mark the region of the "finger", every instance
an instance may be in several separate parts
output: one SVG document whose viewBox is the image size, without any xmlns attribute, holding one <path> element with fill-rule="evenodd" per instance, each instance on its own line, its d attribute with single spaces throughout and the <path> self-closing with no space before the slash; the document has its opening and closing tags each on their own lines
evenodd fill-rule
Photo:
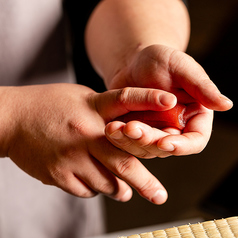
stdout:
<svg viewBox="0 0 238 238">
<path fill-rule="evenodd" d="M 205 147 L 210 137 L 212 129 L 213 113 L 211 110 L 204 108 L 199 113 L 188 121 L 183 134 L 179 135 L 171 135 L 164 138 L 158 141 L 157 146 L 162 150 L 167 151 L 174 155 L 184 155 L 200 153 Z"/>
<path fill-rule="evenodd" d="M 119 121 L 115 121 L 115 122 L 110 123 L 106 126 L 105 131 L 105 133 L 109 141 L 114 145 L 122 150 L 127 152 L 137 157 L 142 158 L 152 158 L 155 156 L 151 156 L 147 151 L 146 152 L 143 148 L 139 147 L 133 143 L 133 140 L 132 140 L 126 136 L 123 132 L 123 129 L 125 125 L 125 123 Z M 141 133 L 141 131 L 138 132 Z"/>
<path fill-rule="evenodd" d="M 68 193 L 78 197 L 84 198 L 88 198 L 93 197 L 97 195 L 97 192 L 92 189 L 88 186 L 81 180 L 74 175 L 75 174 L 70 172 L 72 171 L 69 171 L 66 173 L 58 171 L 58 172 L 53 174 L 53 175 L 50 179 L 53 181 L 51 182 L 44 183 L 46 182 L 42 181 L 44 184 L 53 185 L 58 187 Z"/>
<path fill-rule="evenodd" d="M 122 88 L 124 89 L 112 90 L 108 91 L 101 94 L 97 94 L 93 95 L 95 106 L 101 116 L 109 121 L 129 112 L 130 111 L 140 111 L 149 110 L 156 111 L 167 110 L 172 108 L 176 105 L 177 101 L 176 97 L 172 94 L 164 91 L 155 89 L 139 88 L 129 88 Z"/>
<path fill-rule="evenodd" d="M 132 191 L 131 189 L 125 182 L 114 176 L 111 177 L 114 178 L 110 181 L 103 182 L 102 179 L 99 179 L 100 176 L 95 176 L 92 182 L 88 176 L 86 175 L 79 175 L 75 173 L 76 174 L 70 174 L 68 177 L 67 182 L 59 184 L 53 184 L 56 186 L 60 188 L 66 192 L 78 197 L 85 198 L 90 198 L 95 196 L 99 193 L 109 197 L 117 201 L 124 202 L 126 202 L 130 200 L 132 196 Z M 108 190 L 110 186 L 111 188 L 111 183 L 114 179 L 115 180 L 117 184 L 114 189 L 115 190 L 112 194 Z M 96 169 L 94 175 L 98 174 L 98 170 L 97 172 Z M 93 184 L 96 180 L 98 183 Z M 101 180 L 102 184 L 99 184 Z"/>
<path fill-rule="evenodd" d="M 89 154 L 85 153 L 83 156 L 82 152 L 79 159 L 77 154 L 76 154 L 70 158 L 70 163 L 64 166 L 63 171 L 68 171 L 67 176 L 63 177 L 64 172 L 56 173 L 55 180 L 59 182 L 60 186 L 66 191 L 76 196 L 85 198 L 94 196 L 99 193 L 103 194 L 118 201 L 124 202 L 130 200 L 132 193 L 131 187 L 123 181 L 118 178 L 114 175 L 104 166 L 98 161 Z"/>
<path fill-rule="evenodd" d="M 196 99 L 206 107 L 213 110 L 223 111 L 228 110 L 232 107 L 233 104 L 232 101 L 220 93 L 220 92 L 214 83 L 210 79 L 202 67 L 191 57 L 182 52 L 174 51 L 171 55 L 169 63 L 170 73 L 171 71 L 172 76 L 190 95 Z"/>
<path fill-rule="evenodd" d="M 93 149 L 93 156 L 96 158 L 100 158 L 100 162 L 107 168 L 127 183 L 131 186 L 135 188 L 140 195 L 150 201 L 156 204 L 160 204 L 164 203 L 167 199 L 167 193 L 165 189 L 162 185 L 141 163 L 137 158 L 126 153 L 111 145 L 109 141 L 107 147 L 105 141 L 103 143 L 105 145 L 103 149 L 100 145 L 101 143 L 97 143 Z M 104 140 L 105 138 L 100 138 L 100 140 Z"/>
<path fill-rule="evenodd" d="M 163 131 L 171 135 L 180 135 L 181 134 L 181 130 L 177 129 L 173 127 L 166 127 L 168 128 L 164 128 Z"/>
<path fill-rule="evenodd" d="M 133 141 L 133 143 L 136 147 L 144 149 L 144 151 L 148 154 L 153 157 L 159 157 L 164 158 L 169 156 L 172 154 L 166 153 L 164 153 L 164 151 L 159 150 L 157 146 L 157 141 L 162 138 L 169 135 L 169 134 L 164 131 L 152 127 L 144 123 L 143 123 L 136 121 L 132 121 L 130 122 L 129 122 L 124 126 L 123 131 L 124 135 L 125 135 Z"/>
<path fill-rule="evenodd" d="M 137 157 L 142 158 L 150 158 L 159 157 L 164 158 L 170 155 L 169 153 L 162 151 L 158 150 L 156 143 L 158 139 L 168 134 L 164 132 L 151 127 L 143 123 L 137 121 L 133 121 L 126 124 L 120 121 L 116 121 L 110 123 L 106 126 L 105 131 L 107 138 L 117 147 Z"/>
<path fill-rule="evenodd" d="M 92 157 L 90 156 L 86 160 L 82 160 L 81 163 L 80 170 L 75 170 L 75 175 L 87 184 L 90 188 L 98 193 L 104 194 L 105 195 L 115 200 L 124 202 L 130 200 L 132 195 L 132 191 L 130 187 L 125 182 L 118 178 L 114 175 L 104 166 L 98 161 Z"/>
</svg>

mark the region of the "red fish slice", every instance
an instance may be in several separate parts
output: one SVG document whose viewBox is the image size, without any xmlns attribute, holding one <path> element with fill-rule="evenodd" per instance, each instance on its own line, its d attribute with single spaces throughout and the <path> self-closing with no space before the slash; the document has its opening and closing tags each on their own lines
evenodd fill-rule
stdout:
<svg viewBox="0 0 238 238">
<path fill-rule="evenodd" d="M 117 118 L 116 120 L 122 121 L 126 123 L 135 120 L 140 121 L 149 125 L 156 128 L 161 129 L 168 127 L 172 127 L 176 128 L 180 130 L 183 130 L 185 126 L 188 119 L 188 118 L 185 114 L 186 110 L 186 106 L 181 104 L 177 104 L 175 107 L 169 110 L 165 111 L 132 111 L 124 115 Z"/>
</svg>

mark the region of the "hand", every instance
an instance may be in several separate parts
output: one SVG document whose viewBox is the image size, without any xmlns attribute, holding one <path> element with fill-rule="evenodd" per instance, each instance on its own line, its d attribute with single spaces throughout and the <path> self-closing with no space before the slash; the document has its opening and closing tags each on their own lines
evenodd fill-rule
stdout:
<svg viewBox="0 0 238 238">
<path fill-rule="evenodd" d="M 221 94 L 215 85 L 210 79 L 202 67 L 191 57 L 185 53 L 162 45 L 153 45 L 144 49 L 135 55 L 133 59 L 129 62 L 127 66 L 122 69 L 112 78 L 111 83 L 108 88 L 110 89 L 128 87 L 141 87 L 161 89 L 175 94 L 178 99 L 178 102 L 185 104 L 190 103 L 195 101 L 212 110 L 224 111 L 229 110 L 232 106 L 232 102 L 227 98 Z"/>
<path fill-rule="evenodd" d="M 195 107 L 192 105 L 197 105 L 197 114 L 187 124 L 183 131 L 171 131 L 170 129 L 171 134 L 166 136 L 160 131 L 141 124 L 137 122 L 133 122 L 126 124 L 122 124 L 117 122 L 113 122 L 108 125 L 106 129 L 107 136 L 114 145 L 137 156 L 145 158 L 154 156 L 163 157 L 171 155 L 186 155 L 201 152 L 205 147 L 210 137 L 212 128 L 213 114 L 213 110 L 225 111 L 232 107 L 232 102 L 220 93 L 218 89 L 209 78 L 201 66 L 185 53 L 160 45 L 153 45 L 139 52 L 128 65 L 117 73 L 111 82 L 110 88 L 118 88 L 126 86 L 134 86 L 161 89 L 173 93 L 177 98 L 178 102 L 187 105 L 190 109 Z M 131 137 L 130 131 L 136 130 L 142 130 L 136 137 Z M 120 137 L 113 138 L 114 131 L 121 131 Z M 168 130 L 163 131 L 168 133 Z"/>
<path fill-rule="evenodd" d="M 113 146 L 106 138 L 104 132 L 105 125 L 111 120 L 132 110 L 166 110 L 172 108 L 176 102 L 175 96 L 169 93 L 152 89 L 130 88 L 112 90 L 99 94 L 84 86 L 67 84 L 54 84 L 50 85 L 16 87 L 9 89 L 7 95 L 8 105 L 14 114 L 14 123 L 11 128 L 14 133 L 9 136 L 7 155 L 24 171 L 46 184 L 54 185 L 70 193 L 80 197 L 91 197 L 98 193 L 102 193 L 117 200 L 126 201 L 130 199 L 132 195 L 131 186 L 135 188 L 143 197 L 157 204 L 165 203 L 167 196 L 166 191 L 159 181 L 133 156 Z"/>
<path fill-rule="evenodd" d="M 108 139 L 113 144 L 119 148 L 140 158 L 152 158 L 157 157 L 164 158 L 173 155 L 186 155 L 201 152 L 206 145 L 205 143 L 209 140 L 212 126 L 212 113 L 207 113 L 207 109 L 199 104 L 195 103 L 189 105 L 186 110 L 192 116 L 188 120 L 184 129 L 180 129 L 172 127 L 167 127 L 161 130 L 152 127 L 139 121 L 133 120 L 127 123 L 116 121 L 108 123 L 105 129 L 105 132 Z M 203 123 L 206 118 L 209 123 Z"/>
</svg>

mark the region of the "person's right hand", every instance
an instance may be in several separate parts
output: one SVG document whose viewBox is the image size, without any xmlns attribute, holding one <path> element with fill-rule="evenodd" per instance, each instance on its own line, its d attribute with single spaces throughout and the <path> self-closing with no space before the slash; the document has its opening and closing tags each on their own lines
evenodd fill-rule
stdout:
<svg viewBox="0 0 238 238">
<path fill-rule="evenodd" d="M 140 162 L 136 157 L 112 145 L 105 136 L 104 130 L 106 124 L 117 117 L 134 110 L 138 111 L 147 110 L 166 110 L 172 108 L 176 103 L 176 97 L 172 94 L 161 90 L 137 88 L 128 88 L 111 90 L 100 94 L 85 86 L 66 84 L 53 84 L 49 85 L 15 87 L 9 88 L 2 94 L 2 107 L 0 123 L 1 134 L 0 141 L 2 146 L 1 155 L 8 156 L 24 171 L 46 184 L 54 185 L 70 193 L 80 197 L 91 197 L 98 193 L 104 194 L 117 200 L 126 201 L 132 197 L 132 191 L 130 186 L 135 188 L 141 196 L 156 204 L 164 203 L 167 198 L 166 190 L 161 184 Z M 162 137 L 168 133 L 161 133 Z M 4 132 L 6 136 L 3 138 Z"/>
</svg>

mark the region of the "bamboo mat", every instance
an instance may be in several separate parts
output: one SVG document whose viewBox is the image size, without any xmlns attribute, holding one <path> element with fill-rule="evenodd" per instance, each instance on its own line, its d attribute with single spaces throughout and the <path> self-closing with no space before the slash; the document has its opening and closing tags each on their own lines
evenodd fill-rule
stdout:
<svg viewBox="0 0 238 238">
<path fill-rule="evenodd" d="M 185 225 L 151 232 L 134 235 L 128 236 L 122 236 L 118 238 L 238 238 L 238 217 L 231 217 L 229 218 L 224 219 L 202 222 L 203 223 L 191 224 Z"/>
</svg>

